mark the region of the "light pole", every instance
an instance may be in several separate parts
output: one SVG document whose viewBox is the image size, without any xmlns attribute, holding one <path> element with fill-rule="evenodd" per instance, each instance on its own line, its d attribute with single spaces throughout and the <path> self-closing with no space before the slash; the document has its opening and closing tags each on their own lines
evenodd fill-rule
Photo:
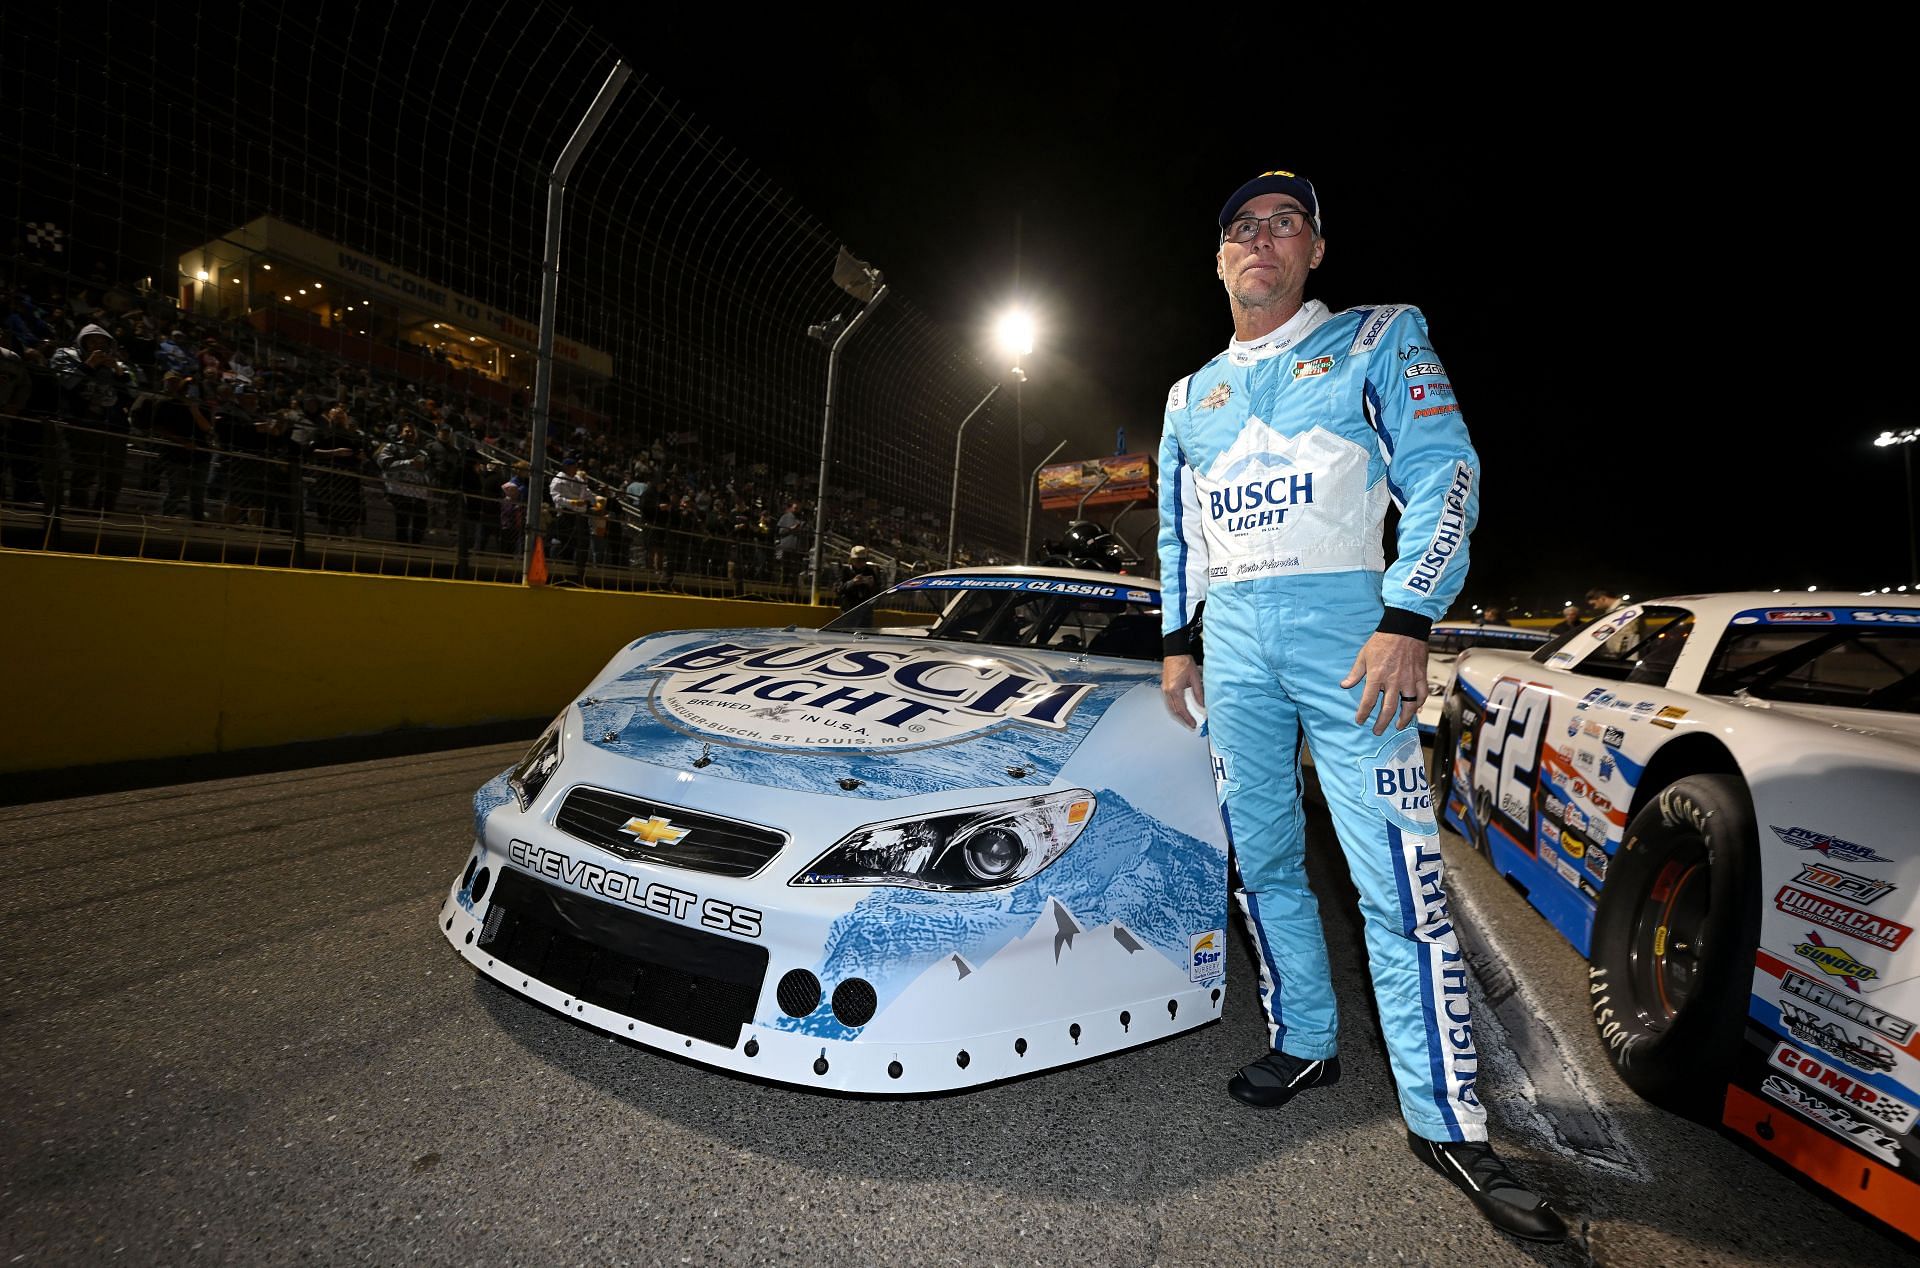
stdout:
<svg viewBox="0 0 1920 1268">
<path fill-rule="evenodd" d="M 1007 373 L 1018 383 L 1023 383 L 1027 376 L 1019 363 L 1033 348 L 1033 320 L 1025 311 L 1015 310 L 1003 315 L 996 325 L 995 340 L 999 352 L 1011 355 L 1015 361 Z M 954 564 L 957 523 L 957 506 L 961 459 L 961 445 L 966 427 L 993 398 L 1004 384 L 1004 378 L 997 378 L 987 392 L 963 420 L 956 432 L 955 451 L 951 491 L 949 533 L 946 554 L 946 568 L 952 568 Z"/>
<path fill-rule="evenodd" d="M 1912 468 L 1912 447 L 1915 441 L 1920 440 L 1920 428 L 1907 428 L 1897 431 L 1885 430 L 1874 441 L 1876 447 L 1900 446 L 1905 472 L 1907 519 L 1907 540 L 1909 555 L 1909 583 L 1920 582 L 1920 557 L 1917 553 L 1915 527 L 1915 507 Z"/>
<path fill-rule="evenodd" d="M 829 463 L 829 442 L 836 386 L 836 368 L 842 346 L 867 317 L 883 301 L 888 290 L 881 271 L 852 256 L 843 245 L 838 252 L 833 281 L 845 292 L 864 303 L 864 307 L 847 323 L 840 314 L 809 327 L 808 334 L 830 348 L 816 502 L 816 523 L 812 542 L 809 605 L 818 605 L 822 547 L 824 536 L 824 511 Z"/>
<path fill-rule="evenodd" d="M 1031 542 L 1031 523 L 1033 512 L 1033 504 L 1038 475 L 1067 444 L 1063 438 L 1033 470 L 1027 481 L 1022 554 L 1021 563 L 1028 564 L 1032 562 Z"/>
</svg>

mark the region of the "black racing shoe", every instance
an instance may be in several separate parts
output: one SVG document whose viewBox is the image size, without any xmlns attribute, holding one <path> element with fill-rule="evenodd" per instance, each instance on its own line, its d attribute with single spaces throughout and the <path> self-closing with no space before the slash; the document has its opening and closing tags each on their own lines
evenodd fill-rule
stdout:
<svg viewBox="0 0 1920 1268">
<path fill-rule="evenodd" d="M 1297 1057 L 1274 1050 L 1242 1068 L 1229 1082 L 1228 1091 L 1238 1100 L 1257 1107 L 1276 1107 L 1284 1104 L 1299 1092 L 1336 1083 L 1341 1076 L 1338 1056 L 1322 1060 Z"/>
<path fill-rule="evenodd" d="M 1561 1217 L 1540 1197 L 1523 1186 L 1487 1143 L 1430 1141 L 1408 1131 L 1408 1141 L 1416 1155 L 1466 1193 L 1485 1218 L 1502 1232 L 1531 1241 L 1557 1243 L 1565 1240 L 1568 1231 Z"/>
</svg>

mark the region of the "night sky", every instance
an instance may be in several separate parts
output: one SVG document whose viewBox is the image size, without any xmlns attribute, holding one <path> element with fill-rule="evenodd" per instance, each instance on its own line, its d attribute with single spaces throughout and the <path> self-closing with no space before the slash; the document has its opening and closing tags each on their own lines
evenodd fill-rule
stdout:
<svg viewBox="0 0 1920 1268">
<path fill-rule="evenodd" d="M 1065 435 L 1070 457 L 1112 452 L 1119 426 L 1131 450 L 1155 445 L 1167 386 L 1224 347 L 1232 326 L 1212 261 L 1218 203 L 1246 177 L 1281 166 L 1311 177 L 1321 192 L 1329 254 L 1308 293 L 1334 306 L 1409 301 L 1423 308 L 1483 459 L 1485 493 L 1466 600 L 1549 605 L 1603 581 L 1638 596 L 1750 587 L 1865 589 L 1909 580 L 1902 459 L 1870 442 L 1884 428 L 1919 424 L 1900 307 L 1916 271 L 1902 205 L 1904 146 L 1885 123 L 1911 114 L 1870 54 L 1850 49 L 1843 88 L 1798 88 L 1823 59 L 1813 35 L 1791 74 L 1766 72 L 1719 49 L 1639 48 L 1639 33 L 1591 36 L 1541 52 L 1534 66 L 1454 56 L 1421 24 L 1312 32 L 1275 12 L 1262 19 L 1128 38 L 1103 14 L 1097 27 L 995 18 L 992 29 L 905 36 L 748 24 L 725 38 L 708 26 L 593 22 L 650 77 L 739 148 L 924 310 L 962 334 L 979 333 L 1010 300 L 1028 303 L 1042 323 L 1023 399 L 1028 465 Z M 1277 54 L 1275 27 L 1315 51 Z M 901 27 L 950 18 L 936 9 Z"/>
</svg>

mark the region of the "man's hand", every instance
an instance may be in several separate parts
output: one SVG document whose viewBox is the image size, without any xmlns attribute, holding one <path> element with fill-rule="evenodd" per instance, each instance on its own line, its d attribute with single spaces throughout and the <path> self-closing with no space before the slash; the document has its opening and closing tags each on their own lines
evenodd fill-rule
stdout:
<svg viewBox="0 0 1920 1268">
<path fill-rule="evenodd" d="M 1171 714 L 1190 730 L 1197 730 L 1198 723 L 1187 708 L 1185 694 L 1190 688 L 1196 704 L 1204 708 L 1202 672 L 1192 656 L 1170 655 L 1163 659 L 1162 687 L 1164 703 Z"/>
<path fill-rule="evenodd" d="M 1364 727 L 1378 704 L 1379 716 L 1373 727 L 1374 735 L 1383 735 L 1391 724 L 1395 730 L 1405 728 L 1417 714 L 1428 690 L 1426 671 L 1427 646 L 1424 640 L 1401 635 L 1376 632 L 1370 637 L 1358 655 L 1348 676 L 1339 685 L 1348 690 L 1364 679 L 1366 686 L 1354 723 Z"/>
</svg>

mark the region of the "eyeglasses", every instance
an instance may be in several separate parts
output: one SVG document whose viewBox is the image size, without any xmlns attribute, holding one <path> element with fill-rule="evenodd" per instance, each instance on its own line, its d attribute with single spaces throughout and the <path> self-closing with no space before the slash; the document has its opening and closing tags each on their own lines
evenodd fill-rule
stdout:
<svg viewBox="0 0 1920 1268">
<path fill-rule="evenodd" d="M 1264 224 L 1273 238 L 1286 238 L 1296 236 L 1307 227 L 1309 220 L 1305 213 L 1297 209 L 1283 209 L 1263 218 L 1248 216 L 1235 219 L 1225 228 L 1224 239 L 1238 243 L 1250 243 L 1256 238 L 1260 226 Z"/>
</svg>

